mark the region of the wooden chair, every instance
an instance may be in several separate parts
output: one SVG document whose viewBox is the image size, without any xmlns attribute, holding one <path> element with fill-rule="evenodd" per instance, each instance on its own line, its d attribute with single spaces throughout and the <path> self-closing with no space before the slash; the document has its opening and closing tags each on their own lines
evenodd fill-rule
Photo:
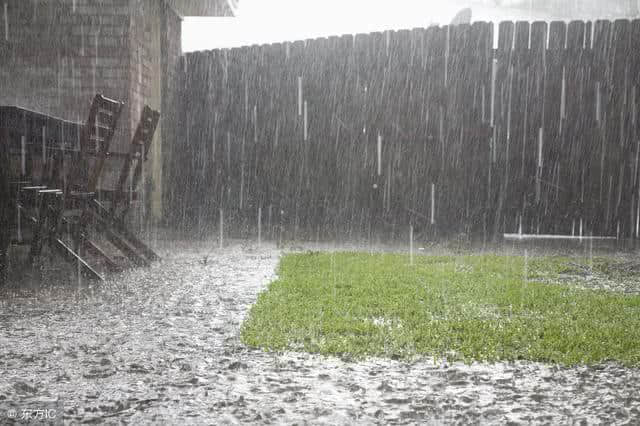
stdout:
<svg viewBox="0 0 640 426">
<path fill-rule="evenodd" d="M 90 108 L 88 118 L 81 130 L 79 141 L 79 151 L 73 155 L 73 159 L 69 173 L 63 181 L 63 189 L 41 185 L 21 186 L 18 196 L 18 208 L 21 213 L 33 227 L 29 260 L 32 264 L 40 255 L 45 241 L 68 261 L 79 265 L 81 273 L 91 278 L 102 280 L 101 275 L 82 258 L 80 250 L 85 249 L 98 256 L 112 269 L 117 269 L 116 263 L 89 239 L 88 228 L 92 216 L 90 202 L 95 196 L 97 187 L 124 104 L 98 94 L 94 98 Z M 42 174 L 49 177 L 46 182 L 55 186 L 60 182 L 59 174 L 64 172 L 64 148 L 60 147 L 49 164 L 50 172 Z M 74 247 L 70 247 L 61 237 L 61 225 L 69 225 Z"/>
<path fill-rule="evenodd" d="M 122 168 L 116 189 L 116 196 L 113 201 L 110 210 L 111 214 L 120 221 L 123 221 L 131 205 L 131 197 L 126 196 L 136 191 L 142 172 L 142 168 L 143 162 L 147 160 L 148 154 L 160 117 L 160 113 L 152 109 L 146 105 L 132 141 L 128 155 Z M 131 177 L 129 192 L 126 192 L 125 187 L 127 180 L 130 176 L 130 172 L 135 163 L 134 173 Z M 124 203 L 122 210 L 118 213 L 118 208 Z"/>
<path fill-rule="evenodd" d="M 17 197 L 17 208 L 27 224 L 33 229 L 28 260 L 31 265 L 40 256 L 45 243 L 78 269 L 83 275 L 93 279 L 102 280 L 100 273 L 85 260 L 85 253 L 99 259 L 111 272 L 123 269 L 91 238 L 91 233 L 98 232 L 135 265 L 146 266 L 160 257 L 126 228 L 124 218 L 131 205 L 130 196 L 136 189 L 142 173 L 142 164 L 146 160 L 159 119 L 159 113 L 145 106 L 128 154 L 120 154 L 125 160 L 115 191 L 104 191 L 98 187 L 106 161 L 111 155 L 109 150 L 123 106 L 120 102 L 96 95 L 92 103 L 87 121 L 80 131 L 79 150 L 71 152 L 63 147 L 54 153 L 42 175 L 45 181 L 36 186 L 29 182 L 20 183 Z M 110 193 L 111 204 L 108 209 L 100 200 L 98 194 Z M 69 173 L 65 174 L 65 163 L 70 161 L 64 154 L 72 154 Z M 124 190 L 125 183 L 130 180 L 129 192 Z M 64 233 L 69 228 L 69 234 Z"/>
<path fill-rule="evenodd" d="M 159 256 L 131 232 L 127 228 L 125 224 L 125 218 L 131 206 L 132 195 L 136 193 L 138 184 L 142 174 L 142 167 L 147 158 L 160 117 L 160 113 L 147 106 L 145 106 L 120 174 L 110 208 L 105 207 L 100 201 L 94 199 L 93 204 L 101 230 L 108 233 L 110 240 L 117 239 L 119 248 L 136 264 L 145 265 L 150 262 L 159 260 Z M 128 190 L 124 189 L 128 179 L 130 183 Z M 132 168 L 134 175 L 130 176 Z"/>
</svg>

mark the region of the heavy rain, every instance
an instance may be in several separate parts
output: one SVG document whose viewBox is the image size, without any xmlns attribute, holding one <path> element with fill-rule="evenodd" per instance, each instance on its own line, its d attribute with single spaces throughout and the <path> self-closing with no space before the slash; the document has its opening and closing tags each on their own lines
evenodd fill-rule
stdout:
<svg viewBox="0 0 640 426">
<path fill-rule="evenodd" d="M 640 422 L 640 146 L 640 2 L 635 0 L 402 0 L 397 2 L 317 0 L 0 0 L 0 424 L 635 424 Z"/>
</svg>

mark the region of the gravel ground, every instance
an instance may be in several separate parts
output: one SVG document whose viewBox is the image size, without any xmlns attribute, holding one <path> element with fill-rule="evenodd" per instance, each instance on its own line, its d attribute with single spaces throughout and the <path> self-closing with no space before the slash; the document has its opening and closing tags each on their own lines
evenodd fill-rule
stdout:
<svg viewBox="0 0 640 426">
<path fill-rule="evenodd" d="M 536 363 L 457 364 L 429 361 L 404 362 L 376 359 L 358 363 L 297 353 L 266 353 L 246 348 L 239 340 L 239 326 L 258 293 L 272 280 L 281 250 L 264 243 L 260 249 L 237 243 L 219 250 L 215 243 L 170 243 L 160 250 L 165 261 L 147 269 L 136 269 L 111 278 L 108 283 L 79 291 L 68 287 L 9 294 L 0 290 L 0 423 L 18 423 L 25 410 L 56 409 L 53 423 L 210 424 L 260 423 L 365 424 L 380 423 L 419 424 L 529 424 L 640 424 L 640 370 L 609 364 L 596 367 L 563 368 Z"/>
</svg>

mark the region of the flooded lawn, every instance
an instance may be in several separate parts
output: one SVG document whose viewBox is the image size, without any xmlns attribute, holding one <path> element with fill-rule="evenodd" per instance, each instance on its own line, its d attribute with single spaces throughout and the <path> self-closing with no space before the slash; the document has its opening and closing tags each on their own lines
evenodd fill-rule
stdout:
<svg viewBox="0 0 640 426">
<path fill-rule="evenodd" d="M 220 251 L 215 243 L 171 243 L 160 249 L 164 261 L 148 269 L 137 269 L 110 279 L 108 283 L 92 289 L 63 291 L 59 286 L 28 297 L 26 293 L 9 298 L 5 289 L 0 301 L 0 422 L 19 422 L 24 410 L 55 409 L 56 421 L 65 423 L 196 424 L 272 423 L 356 424 L 387 423 L 460 423 L 502 424 L 506 422 L 563 424 L 635 422 L 640 418 L 640 370 L 607 364 L 596 367 L 565 368 L 526 362 L 464 365 L 429 361 L 412 362 L 376 359 L 354 362 L 299 353 L 267 353 L 247 348 L 239 339 L 240 324 L 261 290 L 273 279 L 281 251 L 264 243 L 261 248 L 236 243 Z"/>
</svg>

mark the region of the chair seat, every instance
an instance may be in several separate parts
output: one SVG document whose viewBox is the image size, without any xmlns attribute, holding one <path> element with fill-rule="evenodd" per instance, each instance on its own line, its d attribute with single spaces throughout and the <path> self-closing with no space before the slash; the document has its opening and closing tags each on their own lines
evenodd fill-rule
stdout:
<svg viewBox="0 0 640 426">
<path fill-rule="evenodd" d="M 72 191 L 69 193 L 69 197 L 73 199 L 90 200 L 94 198 L 95 198 L 96 194 L 95 192 L 84 192 Z"/>
</svg>

